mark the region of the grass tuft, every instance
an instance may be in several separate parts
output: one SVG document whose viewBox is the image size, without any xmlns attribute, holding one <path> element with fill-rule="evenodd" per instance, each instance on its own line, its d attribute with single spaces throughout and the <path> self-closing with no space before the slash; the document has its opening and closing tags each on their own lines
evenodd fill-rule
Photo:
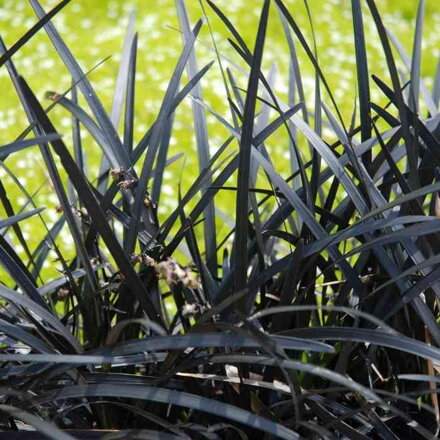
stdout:
<svg viewBox="0 0 440 440">
<path fill-rule="evenodd" d="M 201 2 L 204 16 L 192 28 L 184 0 L 175 0 L 183 46 L 154 119 L 140 140 L 136 139 L 138 89 L 146 85 L 137 79 L 137 55 L 143 49 L 132 12 L 127 28 L 110 113 L 51 20 L 70 1 L 64 0 L 47 14 L 37 0 L 29 0 L 39 21 L 9 49 L 0 41 L 0 68 L 6 69 L 29 121 L 20 137 L 0 146 L 0 164 L 6 176 L 0 183 L 0 263 L 1 267 L 0 438 L 176 438 L 249 439 L 253 438 L 430 439 L 439 435 L 440 415 L 437 393 L 440 358 L 439 300 L 440 296 L 440 201 L 439 72 L 435 75 L 432 95 L 425 86 L 421 68 L 425 1 L 420 0 L 416 14 L 412 56 L 408 55 L 384 23 L 374 0 L 351 0 L 358 95 L 348 123 L 340 109 L 348 104 L 333 91 L 320 61 L 310 8 L 305 4 L 313 39 L 298 24 L 291 6 L 281 0 L 264 0 L 252 51 L 241 31 L 214 1 Z M 15 69 L 21 48 L 43 26 L 73 80 L 70 90 L 45 93 L 52 106 L 45 108 L 27 81 L 28 72 Z M 288 93 L 278 92 L 277 83 L 283 71 L 272 64 L 266 73 L 266 32 L 279 25 L 286 43 Z M 33 148 L 47 179 L 39 189 L 22 184 L 13 160 Z M 190 138 L 197 154 L 173 153 L 171 147 L 177 112 L 186 111 L 185 103 L 191 104 Z M 366 20 L 375 24 L 389 74 L 385 79 L 368 60 L 365 32 Z M 204 97 L 204 88 L 211 87 L 209 71 L 221 69 L 227 115 Z M 47 187 L 58 200 L 55 223 L 47 224 L 46 208 L 38 205 L 38 192 Z M 200 68 L 195 52 L 207 27 L 216 59 Z M 306 55 L 314 71 L 313 100 L 306 93 L 299 53 Z M 214 24 L 223 26 L 233 37 L 228 41 L 235 63 L 221 50 Z M 54 124 L 51 108 L 70 114 L 70 136 Z M 167 193 L 165 173 L 181 165 L 181 174 L 175 176 L 176 200 Z M 42 235 L 26 239 L 23 223 L 36 222 Z M 407 82 L 391 47 L 395 46 L 410 74 Z M 24 207 L 17 206 L 10 184 L 27 198 Z M 224 197 L 235 201 L 225 213 L 217 202 Z M 225 137 L 210 137 L 211 118 Z M 90 155 L 100 158 L 98 170 L 86 162 Z M 189 186 L 181 183 L 183 175 L 191 177 Z"/>
</svg>

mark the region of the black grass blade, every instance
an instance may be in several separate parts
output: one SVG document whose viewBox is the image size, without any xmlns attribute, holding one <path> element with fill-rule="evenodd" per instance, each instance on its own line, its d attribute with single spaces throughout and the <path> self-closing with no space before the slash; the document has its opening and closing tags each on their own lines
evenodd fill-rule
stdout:
<svg viewBox="0 0 440 440">
<path fill-rule="evenodd" d="M 248 261 L 247 254 L 248 232 L 248 213 L 249 195 L 251 154 L 258 88 L 267 24 L 269 13 L 270 2 L 266 0 L 262 9 L 261 16 L 256 39 L 247 89 L 247 92 L 243 117 L 243 123 L 240 141 L 238 172 L 236 210 L 236 221 L 234 243 L 234 253 L 238 256 L 234 274 L 234 289 L 239 292 L 246 287 L 247 281 Z"/>
</svg>

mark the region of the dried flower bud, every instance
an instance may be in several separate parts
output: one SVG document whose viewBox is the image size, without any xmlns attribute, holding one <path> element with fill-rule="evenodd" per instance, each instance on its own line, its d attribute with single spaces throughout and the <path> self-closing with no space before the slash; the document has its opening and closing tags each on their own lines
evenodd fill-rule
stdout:
<svg viewBox="0 0 440 440">
<path fill-rule="evenodd" d="M 132 188 L 137 185 L 138 180 L 136 179 L 126 179 L 128 180 L 124 180 L 118 183 L 118 186 L 124 190 Z"/>
<path fill-rule="evenodd" d="M 61 95 L 56 92 L 52 91 L 47 91 L 45 95 L 47 99 L 49 99 L 55 101 L 60 99 L 63 98 L 63 95 Z"/>
<path fill-rule="evenodd" d="M 125 172 L 126 172 L 123 167 L 118 167 L 120 168 L 112 169 L 111 169 L 110 173 L 112 177 L 115 181 L 117 181 L 121 180 L 124 176 Z"/>
<path fill-rule="evenodd" d="M 142 262 L 143 260 L 142 254 L 132 254 L 132 258 L 131 260 L 132 264 L 137 264 Z"/>
<path fill-rule="evenodd" d="M 182 281 L 186 286 L 191 288 L 193 289 L 197 289 L 200 287 L 200 283 L 199 282 L 192 274 L 188 273 L 187 272 L 187 277 L 183 280 Z"/>
<path fill-rule="evenodd" d="M 185 304 L 182 311 L 183 316 L 192 315 L 196 313 L 198 308 L 198 306 L 196 303 L 192 303 L 190 304 Z"/>
<path fill-rule="evenodd" d="M 63 300 L 67 298 L 71 292 L 70 288 L 65 286 L 64 287 L 60 287 L 57 291 L 57 297 L 59 300 Z"/>
<path fill-rule="evenodd" d="M 195 279 L 193 275 L 179 265 L 176 261 L 171 258 L 165 260 L 156 264 L 155 269 L 159 276 L 159 278 L 164 279 L 170 286 L 177 283 L 181 282 L 184 286 L 192 288 L 199 288 L 199 282 Z"/>
<path fill-rule="evenodd" d="M 132 256 L 132 260 L 131 260 L 133 264 L 143 263 L 147 266 L 152 267 L 156 266 L 156 261 L 145 253 L 140 253 L 142 254 L 133 254 Z"/>
<path fill-rule="evenodd" d="M 114 279 L 115 282 L 119 282 L 121 283 L 125 282 L 125 276 L 120 272 L 119 272 L 115 274 Z"/>
<path fill-rule="evenodd" d="M 82 217 L 88 218 L 89 216 L 88 212 L 86 208 L 82 207 L 78 212 L 78 215 Z"/>
<path fill-rule="evenodd" d="M 143 204 L 146 209 L 154 205 L 153 204 L 151 197 L 148 195 L 144 198 L 143 203 Z"/>
<path fill-rule="evenodd" d="M 155 260 L 146 254 L 142 254 L 143 259 L 143 263 L 147 266 L 151 267 L 155 267 L 157 263 Z"/>
</svg>

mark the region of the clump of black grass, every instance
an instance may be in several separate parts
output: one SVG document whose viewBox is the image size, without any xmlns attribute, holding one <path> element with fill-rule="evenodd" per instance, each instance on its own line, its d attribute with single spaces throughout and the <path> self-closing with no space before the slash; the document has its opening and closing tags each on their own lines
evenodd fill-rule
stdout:
<svg viewBox="0 0 440 440">
<path fill-rule="evenodd" d="M 30 428 L 51 439 L 94 438 L 275 438 L 430 439 L 438 433 L 440 417 L 437 389 L 440 354 L 439 301 L 440 249 L 440 145 L 439 122 L 440 72 L 435 75 L 433 93 L 426 89 L 420 76 L 424 1 L 419 1 L 412 57 L 403 56 L 409 70 L 399 72 L 392 45 L 403 51 L 384 26 L 374 1 L 351 0 L 359 100 L 350 124 L 345 123 L 312 43 L 308 42 L 289 8 L 280 0 L 264 0 L 254 46 L 248 47 L 237 28 L 211 0 L 201 2 L 208 28 L 213 20 L 221 21 L 230 34 L 230 44 L 242 61 L 240 75 L 247 71 L 247 89 L 242 90 L 212 38 L 216 67 L 222 72 L 230 115 L 222 115 L 206 106 L 200 81 L 213 65 L 198 66 L 194 49 L 203 21 L 191 28 L 183 0 L 175 1 L 184 45 L 153 123 L 139 142 L 135 142 L 135 88 L 144 86 L 136 80 L 137 34 L 130 16 L 111 111 L 108 115 L 88 79 L 50 20 L 69 0 L 65 1 L 47 15 L 37 0 L 29 0 L 40 21 L 8 50 L 1 41 L 0 68 L 7 70 L 30 122 L 18 139 L 0 148 L 3 169 L 29 201 L 22 210 L 0 180 L 0 199 L 6 216 L 0 222 L 0 262 L 8 276 L 0 286 L 2 349 L 0 353 L 1 438 L 28 438 Z M 72 86 L 64 93 L 48 92 L 51 105 L 45 109 L 13 62 L 23 45 L 43 26 L 72 77 Z M 164 171 L 183 156 L 168 154 L 176 109 L 187 99 L 192 99 L 194 142 L 200 170 L 186 192 L 179 191 L 174 210 L 166 216 L 158 215 Z M 49 227 L 35 195 L 21 185 L 12 159 L 29 147 L 36 148 L 59 201 L 56 223 Z M 270 10 L 281 23 L 288 45 L 290 99 L 285 103 L 261 67 Z M 374 21 L 389 71 L 385 79 L 368 71 L 363 14 Z M 276 145 L 290 153 L 291 171 L 287 179 L 278 172 L 268 144 L 274 132 L 284 133 L 285 145 Z M 72 149 L 68 148 L 49 115 L 54 106 L 62 106 L 72 117 Z M 298 55 L 305 54 L 316 72 L 314 105 L 307 104 Z M 231 134 L 214 153 L 205 118 L 208 110 Z M 237 203 L 228 213 L 232 226 L 226 235 L 216 203 L 233 192 Z M 95 142 L 87 147 L 88 155 L 102 153 L 100 169 L 86 169 L 82 136 L 86 131 Z M 27 242 L 19 223 L 37 215 L 42 235 Z M 44 263 L 53 264 L 53 253 L 63 274 L 47 280 Z M 371 88 L 381 90 L 387 105 L 371 102 Z M 74 243 L 67 251 L 61 244 L 67 233 Z M 323 127 L 331 128 L 337 140 L 325 138 Z M 13 243 L 20 243 L 24 252 L 17 253 Z M 79 106 L 79 91 L 87 105 Z"/>
</svg>

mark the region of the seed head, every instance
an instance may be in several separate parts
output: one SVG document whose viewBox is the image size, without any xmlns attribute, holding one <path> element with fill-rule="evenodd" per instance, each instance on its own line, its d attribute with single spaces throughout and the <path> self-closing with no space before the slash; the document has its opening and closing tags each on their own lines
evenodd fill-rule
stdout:
<svg viewBox="0 0 440 440">
<path fill-rule="evenodd" d="M 160 279 L 164 279 L 169 286 L 174 285 L 180 282 L 185 286 L 196 289 L 200 286 L 198 280 L 189 272 L 184 268 L 181 267 L 176 261 L 171 258 L 167 258 L 165 261 L 160 262 L 155 265 L 155 269 Z"/>
</svg>

